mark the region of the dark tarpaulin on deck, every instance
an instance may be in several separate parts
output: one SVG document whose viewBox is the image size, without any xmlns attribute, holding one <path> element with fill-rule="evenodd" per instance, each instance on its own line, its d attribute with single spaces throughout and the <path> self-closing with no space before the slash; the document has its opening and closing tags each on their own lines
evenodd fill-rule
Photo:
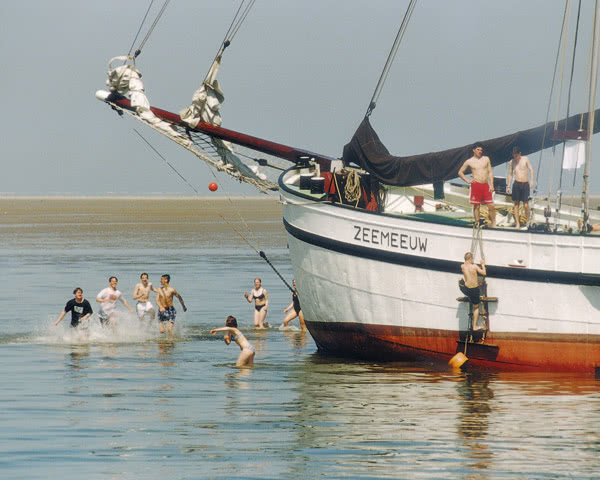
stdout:
<svg viewBox="0 0 600 480">
<path fill-rule="evenodd" d="M 403 157 L 393 156 L 381 142 L 377 134 L 370 124 L 369 118 L 365 117 L 349 143 L 345 145 L 342 157 L 345 165 L 353 163 L 374 175 L 385 184 L 400 186 L 412 186 L 454 179 L 458 176 L 458 171 L 466 159 L 473 155 L 472 144 L 442 151 Z M 482 141 L 484 155 L 489 157 L 493 167 L 511 161 L 513 146 L 518 145 L 524 156 L 541 150 L 545 129 L 544 149 L 560 144 L 562 140 L 552 140 L 555 122 L 550 122 L 545 125 L 488 140 Z M 577 131 L 580 125 L 581 113 L 568 118 L 566 128 L 564 119 L 558 123 L 558 130 Z M 595 111 L 594 126 L 594 133 L 600 132 L 600 108 Z M 587 114 L 584 114 L 583 125 L 587 129 Z"/>
</svg>

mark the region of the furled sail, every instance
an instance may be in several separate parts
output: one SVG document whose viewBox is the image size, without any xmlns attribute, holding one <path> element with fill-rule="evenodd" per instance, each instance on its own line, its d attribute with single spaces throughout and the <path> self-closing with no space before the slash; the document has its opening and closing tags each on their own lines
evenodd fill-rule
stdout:
<svg viewBox="0 0 600 480">
<path fill-rule="evenodd" d="M 180 112 L 181 120 L 194 129 L 200 121 L 216 126 L 221 126 L 222 120 L 220 113 L 220 105 L 224 102 L 225 98 L 217 79 L 217 75 L 222 57 L 219 55 L 214 61 L 206 77 L 201 86 L 197 89 L 192 98 L 192 104 Z M 243 163 L 240 158 L 235 155 L 233 145 L 229 142 L 211 136 L 211 140 L 218 154 L 226 164 L 234 166 L 241 174 L 251 178 L 257 178 L 264 181 L 267 177 L 258 171 L 258 167 L 251 168 Z"/>
<path fill-rule="evenodd" d="M 107 85 L 113 95 L 102 99 L 118 107 L 112 100 L 117 100 L 115 94 L 130 99 L 130 108 L 123 110 L 190 151 L 213 167 L 245 182 L 253 185 L 262 191 L 279 189 L 277 183 L 268 179 L 267 175 L 259 170 L 258 165 L 246 165 L 235 152 L 232 144 L 227 141 L 193 130 L 201 122 L 219 127 L 222 121 L 219 109 L 224 97 L 216 78 L 221 60 L 220 55 L 216 58 L 205 80 L 194 94 L 191 105 L 183 110 L 177 121 L 173 122 L 155 115 L 146 95 L 140 73 L 135 64 L 135 56 L 120 56 L 112 59 L 109 63 Z M 117 62 L 123 62 L 118 66 L 113 66 Z"/>
<path fill-rule="evenodd" d="M 349 143 L 345 145 L 342 156 L 345 165 L 353 163 L 366 170 L 386 184 L 400 186 L 412 186 L 454 179 L 458 176 L 458 171 L 466 159 L 473 155 L 471 144 L 457 148 L 436 152 L 403 157 L 391 155 L 381 141 L 370 123 L 369 118 L 365 117 Z M 560 144 L 563 140 L 553 140 L 551 135 L 555 128 L 555 121 L 541 126 L 481 142 L 483 144 L 484 154 L 489 157 L 493 167 L 508 162 L 511 158 L 513 146 L 518 145 L 523 155 L 529 154 Z M 557 130 L 577 131 L 581 123 L 581 113 L 558 122 Z M 600 108 L 595 111 L 594 126 L 594 133 L 600 132 Z M 587 114 L 583 114 L 583 125 L 587 125 Z"/>
<path fill-rule="evenodd" d="M 146 95 L 144 85 L 141 79 L 142 75 L 136 67 L 134 61 L 134 57 L 128 56 L 119 56 L 111 59 L 108 65 L 108 78 L 106 83 L 110 90 L 124 96 L 129 96 L 132 107 L 141 120 L 149 124 L 154 128 L 168 135 L 177 135 L 177 133 L 168 122 L 163 121 L 154 115 L 150 108 L 150 104 Z M 123 62 L 121 66 L 113 67 L 114 62 Z M 182 141 L 188 144 L 192 142 L 180 136 Z"/>
</svg>

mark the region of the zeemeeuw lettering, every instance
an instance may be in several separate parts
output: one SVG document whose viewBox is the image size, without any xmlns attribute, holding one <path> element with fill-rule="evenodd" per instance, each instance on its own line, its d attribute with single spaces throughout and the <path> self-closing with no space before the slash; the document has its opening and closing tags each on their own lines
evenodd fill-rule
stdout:
<svg viewBox="0 0 600 480">
<path fill-rule="evenodd" d="M 379 229 L 354 225 L 354 239 L 362 243 L 397 249 L 423 252 L 427 252 L 427 238 L 423 238 L 417 235 L 412 235 L 403 233 L 393 232 L 383 229 Z"/>
</svg>

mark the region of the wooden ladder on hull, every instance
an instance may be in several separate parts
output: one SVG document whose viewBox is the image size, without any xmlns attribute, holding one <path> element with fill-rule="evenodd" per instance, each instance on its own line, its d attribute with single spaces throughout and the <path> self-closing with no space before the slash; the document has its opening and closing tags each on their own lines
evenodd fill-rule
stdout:
<svg viewBox="0 0 600 480">
<path fill-rule="evenodd" d="M 449 364 L 453 367 L 460 368 L 470 359 L 466 356 L 469 349 L 469 356 L 474 359 L 481 361 L 495 362 L 500 348 L 496 345 L 486 343 L 486 336 L 490 330 L 489 307 L 489 303 L 498 301 L 498 297 L 489 297 L 487 294 L 487 283 L 484 277 L 478 275 L 478 281 L 480 293 L 479 314 L 479 323 L 483 322 L 485 328 L 474 330 L 473 319 L 473 305 L 467 296 L 457 297 L 457 302 L 469 302 L 469 316 L 467 330 L 459 333 L 460 337 L 457 341 L 457 347 L 456 354 L 450 359 Z"/>
<path fill-rule="evenodd" d="M 466 296 L 461 297 L 457 297 L 457 301 L 469 303 L 469 315 L 468 326 L 463 338 L 457 341 L 461 344 L 465 342 L 470 343 L 474 343 L 485 344 L 486 336 L 490 329 L 489 308 L 489 303 L 494 303 L 498 301 L 498 297 L 489 297 L 487 294 L 487 283 L 482 276 L 478 276 L 479 280 L 480 297 L 479 310 L 479 322 L 483 322 L 485 328 L 475 330 L 473 323 L 473 305 Z"/>
</svg>

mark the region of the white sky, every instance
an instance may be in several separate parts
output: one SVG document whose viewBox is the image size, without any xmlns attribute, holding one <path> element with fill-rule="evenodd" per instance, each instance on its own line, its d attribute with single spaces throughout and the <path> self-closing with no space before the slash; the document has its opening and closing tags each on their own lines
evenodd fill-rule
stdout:
<svg viewBox="0 0 600 480">
<path fill-rule="evenodd" d="M 213 177 L 208 167 L 192 155 L 129 118 L 122 119 L 94 98 L 95 91 L 104 87 L 108 59 L 127 53 L 150 0 L 1 0 L 0 9 L 1 78 L 2 105 L 0 153 L 3 165 L 0 195 L 109 194 L 153 195 L 160 194 L 193 195 L 192 191 L 132 132 L 135 127 L 203 194 Z M 405 155 L 450 148 L 536 126 L 544 123 L 564 5 L 562 0 L 460 0 L 420 0 L 377 107 L 370 119 L 391 153 Z M 219 78 L 227 100 L 221 109 L 224 127 L 304 149 L 338 157 L 360 123 L 409 0 L 259 0 L 224 56 Z M 173 0 L 136 63 L 143 74 L 147 95 L 153 105 L 176 112 L 186 106 L 204 77 L 240 1 Z M 593 2 L 584 0 L 580 56 L 583 60 L 576 71 L 571 114 L 585 109 L 584 82 Z M 251 195 L 256 191 L 219 173 L 220 194 Z M 540 191 L 547 192 L 549 174 L 542 173 Z M 570 195 L 572 176 L 569 172 L 564 192 Z M 600 180 L 592 181 L 592 193 L 600 193 Z M 505 175 L 504 167 L 497 168 L 496 175 Z M 544 153 L 545 162 L 551 163 L 552 155 Z M 536 169 L 538 157 L 531 156 Z"/>
</svg>

